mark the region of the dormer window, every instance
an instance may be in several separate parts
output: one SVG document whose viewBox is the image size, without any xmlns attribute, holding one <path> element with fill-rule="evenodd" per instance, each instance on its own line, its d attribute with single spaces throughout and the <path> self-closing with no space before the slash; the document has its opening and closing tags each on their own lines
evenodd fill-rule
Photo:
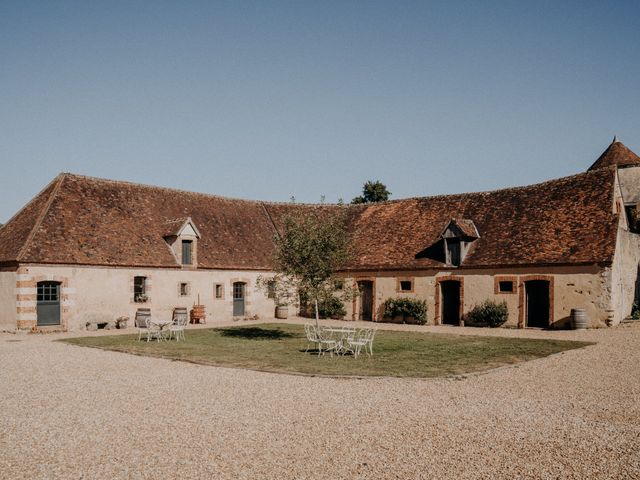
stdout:
<svg viewBox="0 0 640 480">
<path fill-rule="evenodd" d="M 451 219 L 441 235 L 444 244 L 445 264 L 452 266 L 460 266 L 463 262 L 471 247 L 472 243 L 480 237 L 478 231 L 473 222 L 469 219 Z"/>
<path fill-rule="evenodd" d="M 191 265 L 192 263 L 192 240 L 182 240 L 182 264 L 185 265 Z"/>
<path fill-rule="evenodd" d="M 177 264 L 189 269 L 197 268 L 198 264 L 198 260 L 197 245 L 201 235 L 190 217 L 171 220 L 166 222 L 166 231 L 164 238 L 167 243 L 171 248 Z"/>
</svg>

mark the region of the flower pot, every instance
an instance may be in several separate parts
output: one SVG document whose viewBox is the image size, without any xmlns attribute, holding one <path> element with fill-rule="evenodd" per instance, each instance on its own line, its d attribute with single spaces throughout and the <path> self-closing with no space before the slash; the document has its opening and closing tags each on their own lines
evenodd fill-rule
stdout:
<svg viewBox="0 0 640 480">
<path fill-rule="evenodd" d="M 404 316 L 402 315 L 397 315 L 392 318 L 392 323 L 396 323 L 400 324 L 404 323 Z"/>
<path fill-rule="evenodd" d="M 277 306 L 275 312 L 275 317 L 278 319 L 287 319 L 288 317 L 288 306 Z"/>
</svg>

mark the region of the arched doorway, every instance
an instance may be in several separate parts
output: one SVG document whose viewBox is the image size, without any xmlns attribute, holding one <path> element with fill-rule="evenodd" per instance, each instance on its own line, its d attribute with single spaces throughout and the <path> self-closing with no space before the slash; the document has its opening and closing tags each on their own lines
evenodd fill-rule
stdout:
<svg viewBox="0 0 640 480">
<path fill-rule="evenodd" d="M 358 319 L 366 321 L 373 321 L 373 281 L 364 280 L 357 282 L 360 295 L 360 309 Z"/>
<path fill-rule="evenodd" d="M 451 325 L 460 325 L 460 309 L 461 301 L 460 297 L 461 291 L 461 286 L 459 281 L 455 280 L 440 281 L 441 309 L 441 323 Z"/>
<path fill-rule="evenodd" d="M 530 280 L 524 282 L 525 286 L 525 294 L 526 310 L 525 327 L 545 328 L 549 328 L 550 294 L 550 282 L 545 280 Z"/>
<path fill-rule="evenodd" d="M 245 316 L 245 294 L 246 284 L 243 282 L 233 282 L 233 317 L 241 316 Z"/>
<path fill-rule="evenodd" d="M 37 282 L 37 326 L 43 326 L 60 325 L 61 316 L 60 293 L 60 282 L 50 281 Z"/>
</svg>

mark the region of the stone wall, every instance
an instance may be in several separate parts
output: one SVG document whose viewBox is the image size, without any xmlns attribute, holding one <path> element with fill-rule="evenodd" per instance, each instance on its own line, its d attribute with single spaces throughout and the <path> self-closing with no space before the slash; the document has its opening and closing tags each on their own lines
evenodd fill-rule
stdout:
<svg viewBox="0 0 640 480">
<path fill-rule="evenodd" d="M 506 301 L 509 312 L 509 319 L 506 326 L 523 326 L 524 316 L 524 281 L 538 279 L 548 279 L 551 283 L 551 319 L 553 326 L 562 327 L 569 321 L 571 308 L 585 308 L 590 327 L 601 327 L 606 325 L 610 314 L 609 309 L 610 301 L 608 285 L 610 278 L 610 269 L 593 266 L 578 266 L 574 267 L 544 267 L 489 270 L 471 269 L 458 269 L 442 272 L 386 272 L 364 273 L 349 276 L 352 281 L 369 280 L 374 282 L 374 317 L 377 322 L 382 320 L 382 304 L 388 298 L 403 297 L 426 300 L 428 309 L 427 324 L 440 324 L 439 282 L 449 279 L 463 279 L 462 304 L 462 314 L 466 313 L 474 306 L 488 299 L 498 302 Z M 360 309 L 360 298 L 347 305 L 347 319 L 357 320 Z M 514 282 L 514 292 L 498 293 L 497 284 L 501 280 L 510 280 Z M 398 288 L 399 278 L 413 281 L 413 292 L 401 292 Z"/>
<path fill-rule="evenodd" d="M 17 321 L 16 312 L 16 274 L 12 271 L 0 271 L 0 331 L 11 331 L 15 330 Z"/>
<path fill-rule="evenodd" d="M 638 277 L 640 262 L 640 235 L 632 233 L 623 228 L 619 228 L 617 238 L 617 246 L 611 271 L 611 301 L 609 307 L 611 318 L 611 323 L 616 324 L 631 314 L 631 310 L 635 299 L 637 295 L 638 283 Z"/>
<path fill-rule="evenodd" d="M 19 284 L 22 295 L 26 295 L 18 321 L 20 328 L 29 328 L 36 323 L 36 283 L 42 280 L 54 280 L 62 282 L 61 290 L 62 304 L 62 330 L 83 330 L 87 322 L 113 321 L 120 316 L 129 316 L 132 320 L 138 307 L 150 308 L 154 317 L 170 318 L 175 307 L 185 307 L 189 309 L 200 299 L 200 303 L 206 306 L 207 322 L 231 321 L 233 309 L 232 286 L 237 281 L 246 283 L 245 317 L 257 315 L 261 318 L 269 318 L 274 316 L 275 303 L 255 288 L 257 277 L 265 272 L 241 271 L 177 269 L 176 270 L 56 266 L 22 266 L 12 289 Z M 135 276 L 147 277 L 147 288 L 148 300 L 143 303 L 134 302 L 133 281 Z M 215 284 L 223 285 L 223 298 L 215 298 Z M 180 295 L 180 283 L 188 283 L 187 295 Z"/>
</svg>

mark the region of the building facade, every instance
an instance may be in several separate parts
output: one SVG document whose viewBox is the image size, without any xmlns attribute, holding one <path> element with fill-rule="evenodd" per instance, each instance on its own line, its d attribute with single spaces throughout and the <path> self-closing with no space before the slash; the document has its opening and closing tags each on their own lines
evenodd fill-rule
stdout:
<svg viewBox="0 0 640 480">
<path fill-rule="evenodd" d="M 348 320 L 382 321 L 382 304 L 387 298 L 408 297 L 427 301 L 429 324 L 458 324 L 466 312 L 484 300 L 506 301 L 509 312 L 508 327 L 566 327 L 572 308 L 585 308 L 590 327 L 614 326 L 630 314 L 636 298 L 640 257 L 638 206 L 640 199 L 640 158 L 615 139 L 587 172 L 535 185 L 486 192 L 418 198 L 348 206 L 348 225 L 353 235 L 356 255 L 340 274 L 358 286 L 362 294 L 346 306 Z M 259 275 L 270 275 L 275 236 L 282 219 L 292 209 L 331 209 L 330 205 L 298 205 L 240 200 L 62 173 L 0 229 L 0 330 L 44 329 L 81 330 L 89 323 L 108 322 L 122 316 L 133 317 L 138 307 L 151 308 L 153 316 L 170 316 L 174 308 L 204 304 L 209 322 L 252 317 L 270 318 L 274 313 L 274 301 L 255 286 Z"/>
</svg>

